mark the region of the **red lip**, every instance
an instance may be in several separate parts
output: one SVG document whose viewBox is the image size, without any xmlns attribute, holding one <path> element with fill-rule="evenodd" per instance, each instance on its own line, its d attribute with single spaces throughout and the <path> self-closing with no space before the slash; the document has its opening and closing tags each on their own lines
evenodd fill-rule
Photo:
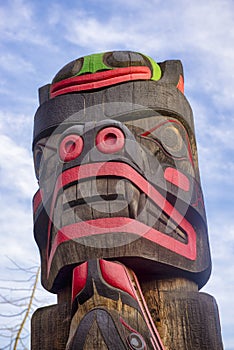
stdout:
<svg viewBox="0 0 234 350">
<path fill-rule="evenodd" d="M 141 236 L 190 260 L 196 260 L 196 232 L 188 221 L 144 178 L 128 164 L 117 162 L 96 163 L 86 164 L 69 169 L 63 172 L 58 178 L 56 184 L 51 206 L 50 219 L 52 216 L 54 207 L 59 190 L 65 186 L 83 179 L 94 178 L 101 176 L 117 176 L 127 179 L 136 185 L 144 193 L 186 232 L 188 239 L 188 243 L 183 243 L 136 220 L 128 218 L 117 217 L 91 220 L 77 223 L 66 226 L 59 230 L 55 238 L 50 251 L 47 251 L 48 257 L 48 274 L 55 252 L 59 245 L 63 242 L 81 237 L 95 235 L 121 232 L 134 234 L 139 237 Z M 52 224 L 51 219 L 48 226 L 48 243 L 50 240 L 50 233 Z"/>
</svg>

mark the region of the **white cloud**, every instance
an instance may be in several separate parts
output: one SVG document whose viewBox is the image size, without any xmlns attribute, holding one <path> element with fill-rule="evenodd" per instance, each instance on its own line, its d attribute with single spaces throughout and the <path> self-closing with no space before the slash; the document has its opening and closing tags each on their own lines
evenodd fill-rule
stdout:
<svg viewBox="0 0 234 350">
<path fill-rule="evenodd" d="M 35 71 L 33 64 L 31 62 L 27 61 L 21 57 L 17 56 L 19 55 L 14 55 L 9 53 L 5 53 L 0 56 L 0 64 L 1 68 L 2 68 L 10 73 L 15 75 L 17 74 L 34 73 Z"/>
<path fill-rule="evenodd" d="M 2 2 L 2 6 L 0 8 L 0 13 L 1 21 L 0 28 L 6 31 L 6 33 L 14 33 L 14 30 L 18 28 L 19 26 L 23 27 L 26 23 L 30 22 L 32 15 L 32 10 L 30 5 L 26 4 L 24 0 L 14 0 L 10 2 L 6 2 L 4 6 Z"/>
<path fill-rule="evenodd" d="M 1 171 L 0 175 L 2 188 L 7 189 L 11 191 L 15 191 L 15 196 L 22 196 L 25 198 L 29 198 L 33 195 L 31 194 L 36 191 L 36 187 L 34 179 L 32 159 L 28 152 L 25 148 L 21 147 L 7 136 L 1 134 L 0 141 L 0 153 L 1 163 L 0 167 Z"/>
<path fill-rule="evenodd" d="M 33 3 L 28 1 L 20 0 L 14 0 L 6 3 L 0 7 L 0 36 L 3 42 L 8 40 L 14 42 L 26 42 L 42 46 L 52 46 L 50 39 L 45 35 L 41 34 L 43 28 L 43 24 L 38 22 L 36 16 Z"/>
<path fill-rule="evenodd" d="M 30 209 L 31 205 L 31 199 L 26 200 L 18 200 L 12 196 L 4 195 L 3 196 L 4 201 L 1 204 L 0 218 L 1 224 L 0 250 L 0 255 L 6 257 L 7 256 L 16 261 L 23 263 L 26 259 L 32 261 L 38 261 L 38 253 L 36 247 L 33 243 L 32 214 Z"/>
<path fill-rule="evenodd" d="M 128 46 L 132 47 L 136 47 L 136 42 L 139 38 L 139 35 L 135 35 L 134 31 L 129 30 L 123 31 L 121 30 L 123 25 L 121 18 L 112 18 L 105 23 L 105 25 L 100 21 L 95 18 L 88 17 L 82 13 L 77 13 L 77 17 L 69 21 L 67 17 L 66 29 L 67 31 L 65 38 L 70 42 L 87 48 L 91 50 L 95 47 L 95 50 L 103 51 L 112 49 L 119 46 L 125 48 Z"/>
<path fill-rule="evenodd" d="M 205 196 L 214 198 L 218 193 L 221 199 L 231 196 L 230 189 L 233 185 L 232 175 L 234 171 L 234 144 L 233 140 L 234 120 L 229 113 L 220 112 L 220 110 L 216 112 L 214 105 L 208 102 L 208 98 L 202 98 L 200 96 L 190 97 L 190 103 L 193 109 L 198 150 L 198 155 L 202 179 L 206 185 Z"/>
<path fill-rule="evenodd" d="M 32 115 L 22 112 L 21 113 L 22 106 L 26 108 L 30 106 L 36 105 L 34 100 L 25 96 L 19 95 L 18 98 L 14 98 L 14 106 L 12 106 L 6 111 L 0 111 L 0 133 L 1 137 L 0 141 L 6 145 L 10 144 L 11 152 L 14 152 L 14 148 L 22 151 L 19 152 L 24 152 L 24 156 L 23 154 L 21 158 L 26 157 L 28 165 L 29 166 L 33 164 L 31 146 L 32 139 L 33 121 L 33 112 Z M 3 159 L 7 160 L 7 155 L 5 149 L 1 149 L 0 151 L 1 155 L 3 152 Z M 16 108 L 17 112 L 14 111 L 16 105 L 19 108 Z M 20 165 L 18 160 L 16 164 Z M 7 98 L 7 95 L 3 97 Z M 0 166 L 1 168 L 1 161 Z M 15 159 L 12 160 L 15 161 Z"/>
</svg>

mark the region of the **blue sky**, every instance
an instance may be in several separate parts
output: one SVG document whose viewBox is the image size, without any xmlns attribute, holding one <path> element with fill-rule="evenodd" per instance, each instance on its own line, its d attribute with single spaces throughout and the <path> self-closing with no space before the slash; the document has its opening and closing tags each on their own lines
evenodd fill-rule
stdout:
<svg viewBox="0 0 234 350">
<path fill-rule="evenodd" d="M 68 62 L 84 55 L 107 50 L 129 50 L 138 51 L 149 55 L 159 62 L 169 59 L 180 59 L 183 63 L 185 75 L 185 95 L 189 100 L 194 113 L 201 176 L 207 212 L 213 267 L 212 276 L 203 290 L 214 296 L 218 302 L 225 350 L 234 350 L 234 320 L 233 316 L 234 298 L 234 223 L 233 219 L 234 199 L 234 141 L 234 114 L 233 110 L 234 100 L 234 2 L 230 0 L 199 0 L 191 2 L 184 0 L 128 0 L 44 1 L 14 0 L 5 1 L 0 6 L 0 165 L 0 180 L 1 192 L 0 213 L 1 231 L 0 240 L 1 280 L 8 276 L 9 257 L 18 263 L 28 265 L 39 264 L 39 256 L 32 232 L 31 198 L 37 187 L 33 171 L 31 148 L 33 117 L 38 106 L 37 89 L 41 86 L 49 83 L 57 71 Z"/>
</svg>

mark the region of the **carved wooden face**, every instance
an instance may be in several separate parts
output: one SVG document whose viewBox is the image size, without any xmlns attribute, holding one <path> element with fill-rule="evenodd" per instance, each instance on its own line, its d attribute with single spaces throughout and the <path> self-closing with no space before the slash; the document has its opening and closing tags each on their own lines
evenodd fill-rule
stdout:
<svg viewBox="0 0 234 350">
<path fill-rule="evenodd" d="M 165 93 L 160 94 L 160 89 L 170 92 L 174 88 L 177 94 L 182 95 L 175 86 L 151 81 L 136 81 L 81 94 L 73 92 L 62 96 L 54 96 L 50 101 L 43 104 L 36 116 L 36 127 L 41 128 L 37 120 L 45 118 L 44 105 L 47 110 L 45 123 L 48 123 L 48 113 L 54 121 L 36 135 L 34 145 L 34 156 L 35 170 L 39 183 L 40 191 L 34 196 L 35 237 L 40 249 L 42 261 L 42 282 L 48 290 L 57 291 L 69 280 L 70 272 L 74 266 L 87 260 L 97 258 L 116 259 L 128 264 L 140 275 L 144 273 L 151 274 L 160 273 L 171 275 L 178 273 L 190 274 L 201 285 L 207 277 L 209 268 L 209 249 L 207 241 L 205 214 L 199 179 L 197 156 L 193 127 L 189 122 L 189 118 L 163 107 Z M 163 105 L 160 109 L 151 105 L 151 94 L 154 103 Z M 126 98 L 125 90 L 131 95 L 131 99 Z"/>
</svg>

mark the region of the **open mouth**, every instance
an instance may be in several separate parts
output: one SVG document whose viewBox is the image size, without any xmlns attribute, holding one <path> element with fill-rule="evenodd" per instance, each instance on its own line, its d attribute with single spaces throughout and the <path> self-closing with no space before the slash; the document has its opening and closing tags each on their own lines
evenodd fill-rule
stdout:
<svg viewBox="0 0 234 350">
<path fill-rule="evenodd" d="M 52 202 L 48 235 L 48 261 L 50 265 L 57 248 L 63 241 L 78 240 L 83 237 L 112 233 L 134 234 L 137 238 L 141 236 L 191 260 L 196 260 L 196 234 L 190 223 L 144 178 L 135 170 L 125 163 L 113 162 L 87 164 L 66 170 L 58 177 Z"/>
<path fill-rule="evenodd" d="M 185 244 L 188 242 L 187 235 L 180 227 L 157 206 L 141 191 L 133 184 L 128 180 L 117 178 L 112 178 L 102 178 L 83 181 L 72 185 L 65 189 L 58 195 L 53 214 L 53 223 L 51 231 L 50 241 L 52 245 L 58 231 L 66 226 L 80 222 L 104 218 L 119 217 L 123 217 L 137 220 L 170 236 Z"/>
</svg>

